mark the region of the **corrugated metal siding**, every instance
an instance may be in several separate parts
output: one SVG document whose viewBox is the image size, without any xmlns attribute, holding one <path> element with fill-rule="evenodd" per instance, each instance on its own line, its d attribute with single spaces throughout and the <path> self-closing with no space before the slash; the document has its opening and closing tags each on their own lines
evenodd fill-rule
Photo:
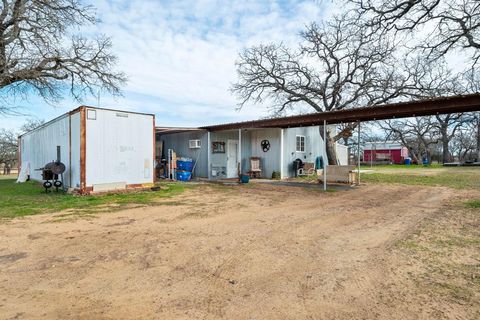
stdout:
<svg viewBox="0 0 480 320">
<path fill-rule="evenodd" d="M 31 179 L 40 181 L 42 180 L 41 171 L 35 170 L 43 167 L 50 162 L 56 160 L 57 154 L 56 147 L 61 146 L 61 160 L 66 166 L 66 170 L 64 174 L 64 185 L 71 188 L 70 178 L 70 170 L 75 171 L 80 170 L 74 162 L 70 168 L 69 147 L 70 147 L 69 136 L 70 131 L 69 126 L 69 116 L 65 115 L 40 128 L 25 134 L 21 138 L 21 158 L 22 162 L 28 161 L 30 164 L 30 175 Z M 72 145 L 79 149 L 79 145 Z"/>
<path fill-rule="evenodd" d="M 166 155 L 167 149 L 173 149 L 176 153 L 178 157 L 187 157 L 195 160 L 198 159 L 195 169 L 194 176 L 206 178 L 208 177 L 208 171 L 207 164 L 208 150 L 207 131 L 198 131 L 194 132 L 179 133 L 160 135 L 159 139 L 164 142 L 164 154 Z M 189 140 L 201 140 L 201 149 L 189 149 Z"/>
<path fill-rule="evenodd" d="M 211 135 L 211 142 L 224 142 L 225 144 L 225 153 L 212 153 L 211 156 L 211 163 L 212 167 L 226 167 L 227 165 L 227 141 L 230 140 L 239 140 L 239 135 L 238 130 L 234 130 L 236 131 L 216 132 L 212 132 Z"/>
<path fill-rule="evenodd" d="M 242 173 L 246 174 L 250 169 L 250 160 L 252 147 L 251 138 L 251 130 L 242 130 L 241 137 L 242 137 L 241 146 L 241 161 L 242 164 L 241 169 Z"/>
<path fill-rule="evenodd" d="M 87 116 L 86 125 L 86 186 L 92 186 L 96 184 L 113 183 L 140 184 L 153 182 L 153 168 L 154 164 L 153 151 L 153 131 L 154 127 L 152 115 L 125 113 L 120 111 L 96 109 L 96 120 L 90 120 Z"/>
<path fill-rule="evenodd" d="M 258 129 L 250 131 L 250 152 L 245 155 L 246 171 L 250 170 L 250 157 L 261 157 L 262 176 L 266 178 L 271 178 L 273 171 L 280 172 L 280 137 L 281 129 L 273 128 L 271 129 Z M 270 149 L 266 152 L 262 151 L 261 142 L 263 140 L 268 140 L 270 143 Z M 242 159 L 244 156 L 242 153 Z"/>
<path fill-rule="evenodd" d="M 71 166 L 71 172 L 68 177 L 72 179 L 71 187 L 76 188 L 80 188 L 80 112 L 71 115 L 71 154 L 71 158 L 70 162 Z"/>
<path fill-rule="evenodd" d="M 280 129 L 273 128 L 269 129 L 260 129 L 242 130 L 241 135 L 241 163 L 242 173 L 247 173 L 250 169 L 250 157 L 260 157 L 263 176 L 268 178 L 271 177 L 273 171 L 280 171 Z M 239 133 L 237 129 L 233 131 L 227 131 L 211 132 L 211 142 L 224 142 L 226 147 L 228 140 L 239 140 Z M 226 167 L 227 163 L 227 153 L 212 153 L 211 157 L 212 167 Z M 263 152 L 261 145 L 261 140 L 269 140 L 270 144 L 270 150 L 267 152 Z"/>
<path fill-rule="evenodd" d="M 283 171 L 284 177 L 294 177 L 293 165 L 293 161 L 299 157 L 304 162 L 308 162 L 315 163 L 316 157 L 321 156 L 326 160 L 326 156 L 324 153 L 324 142 L 320 134 L 320 126 L 314 126 L 310 127 L 301 127 L 284 129 L 284 156 Z M 296 136 L 299 135 L 305 136 L 305 152 L 296 152 Z"/>
</svg>

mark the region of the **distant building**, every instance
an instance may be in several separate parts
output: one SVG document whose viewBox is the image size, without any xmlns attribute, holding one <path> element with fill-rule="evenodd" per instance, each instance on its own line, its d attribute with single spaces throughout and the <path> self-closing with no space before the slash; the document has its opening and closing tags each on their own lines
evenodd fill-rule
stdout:
<svg viewBox="0 0 480 320">
<path fill-rule="evenodd" d="M 400 143 L 392 141 L 372 142 L 366 143 L 363 149 L 363 160 L 365 163 L 384 164 L 402 164 L 408 156 L 408 149 Z"/>
</svg>

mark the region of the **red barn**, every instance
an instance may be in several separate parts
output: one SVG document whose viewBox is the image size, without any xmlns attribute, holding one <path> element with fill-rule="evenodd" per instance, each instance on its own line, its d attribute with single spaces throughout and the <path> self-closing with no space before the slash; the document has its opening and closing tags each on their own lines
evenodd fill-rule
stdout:
<svg viewBox="0 0 480 320">
<path fill-rule="evenodd" d="M 363 153 L 363 162 L 370 163 L 399 164 L 403 164 L 404 159 L 408 157 L 408 149 L 401 144 L 396 142 L 388 142 L 374 142 L 368 143 L 364 146 Z"/>
</svg>

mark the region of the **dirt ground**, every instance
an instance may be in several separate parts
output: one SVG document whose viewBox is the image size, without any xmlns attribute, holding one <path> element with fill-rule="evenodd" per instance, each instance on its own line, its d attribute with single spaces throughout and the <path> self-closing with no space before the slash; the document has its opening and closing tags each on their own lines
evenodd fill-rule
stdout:
<svg viewBox="0 0 480 320">
<path fill-rule="evenodd" d="M 479 293 L 480 261 L 477 239 L 457 253 L 446 254 L 434 264 L 427 243 L 437 243 L 436 235 L 446 236 L 464 227 L 466 222 L 459 222 L 459 215 L 464 215 L 475 231 L 480 229 L 479 216 L 456 206 L 465 194 L 445 188 L 411 187 L 396 185 L 366 185 L 352 190 L 324 193 L 297 187 L 287 187 L 264 184 L 251 184 L 247 186 L 224 187 L 203 185 L 170 199 L 165 199 L 160 205 L 99 214 L 94 218 L 82 218 L 66 221 L 49 214 L 11 220 L 0 225 L 0 318 L 7 319 L 440 319 L 480 319 Z M 449 275 L 437 268 L 453 263 L 463 266 L 464 273 Z"/>
</svg>

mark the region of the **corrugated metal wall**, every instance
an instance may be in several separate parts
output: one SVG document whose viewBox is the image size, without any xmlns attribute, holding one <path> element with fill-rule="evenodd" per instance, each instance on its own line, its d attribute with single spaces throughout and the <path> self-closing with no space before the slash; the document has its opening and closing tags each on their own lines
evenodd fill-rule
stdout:
<svg viewBox="0 0 480 320">
<path fill-rule="evenodd" d="M 197 131 L 191 132 L 178 133 L 159 135 L 159 140 L 164 142 L 163 152 L 165 157 L 168 149 L 172 149 L 176 152 L 178 157 L 187 157 L 195 160 L 198 158 L 197 164 L 195 167 L 194 177 L 199 177 L 208 178 L 207 158 L 208 156 L 208 139 L 206 131 Z M 189 140 L 201 140 L 201 149 L 189 149 Z"/>
<path fill-rule="evenodd" d="M 89 112 L 87 108 L 86 131 L 86 185 L 91 186 L 109 183 L 142 184 L 153 182 L 154 158 L 154 137 L 153 133 L 154 127 L 153 116 L 141 114 L 126 113 L 119 111 L 99 109 L 91 109 L 96 111 L 96 119 L 88 119 Z"/>
<path fill-rule="evenodd" d="M 78 152 L 78 161 L 71 161 L 69 156 L 70 140 L 69 115 L 67 114 L 35 130 L 25 134 L 21 138 L 21 160 L 23 164 L 27 160 L 30 164 L 30 175 L 31 179 L 40 181 L 42 180 L 41 171 L 35 170 L 43 167 L 50 162 L 56 160 L 57 154 L 56 147 L 61 146 L 61 161 L 65 164 L 66 168 L 64 175 L 64 184 L 68 187 L 75 187 L 78 180 L 79 183 L 79 173 L 77 181 L 76 179 L 80 169 L 79 162 L 79 144 L 72 144 L 72 153 Z M 79 127 L 72 127 L 72 135 L 80 135 Z M 70 182 L 70 171 L 72 174 L 72 182 Z M 73 116 L 79 119 L 78 113 Z"/>
<path fill-rule="evenodd" d="M 266 178 L 271 178 L 273 171 L 280 172 L 281 149 L 280 138 L 281 129 L 272 128 L 270 129 L 262 129 L 248 130 L 249 134 L 250 148 L 242 156 L 245 160 L 244 162 L 245 172 L 250 170 L 250 157 L 261 157 L 262 176 Z M 261 142 L 263 140 L 268 140 L 270 143 L 270 149 L 266 152 L 262 151 Z M 242 139 L 242 142 L 248 139 Z"/>
<path fill-rule="evenodd" d="M 71 143 L 71 158 L 70 162 L 71 168 L 71 172 L 68 177 L 71 177 L 72 181 L 71 187 L 76 188 L 80 188 L 80 112 L 71 115 L 71 139 L 70 137 Z"/>
<path fill-rule="evenodd" d="M 324 142 L 320 134 L 320 126 L 313 126 L 311 127 L 301 127 L 284 129 L 284 154 L 283 173 L 284 177 L 290 177 L 294 176 L 293 161 L 298 158 L 305 162 L 315 163 L 316 157 L 321 156 L 326 160 L 326 156 L 323 151 L 324 149 Z M 305 152 L 296 152 L 296 136 L 298 135 L 305 136 Z"/>
</svg>

